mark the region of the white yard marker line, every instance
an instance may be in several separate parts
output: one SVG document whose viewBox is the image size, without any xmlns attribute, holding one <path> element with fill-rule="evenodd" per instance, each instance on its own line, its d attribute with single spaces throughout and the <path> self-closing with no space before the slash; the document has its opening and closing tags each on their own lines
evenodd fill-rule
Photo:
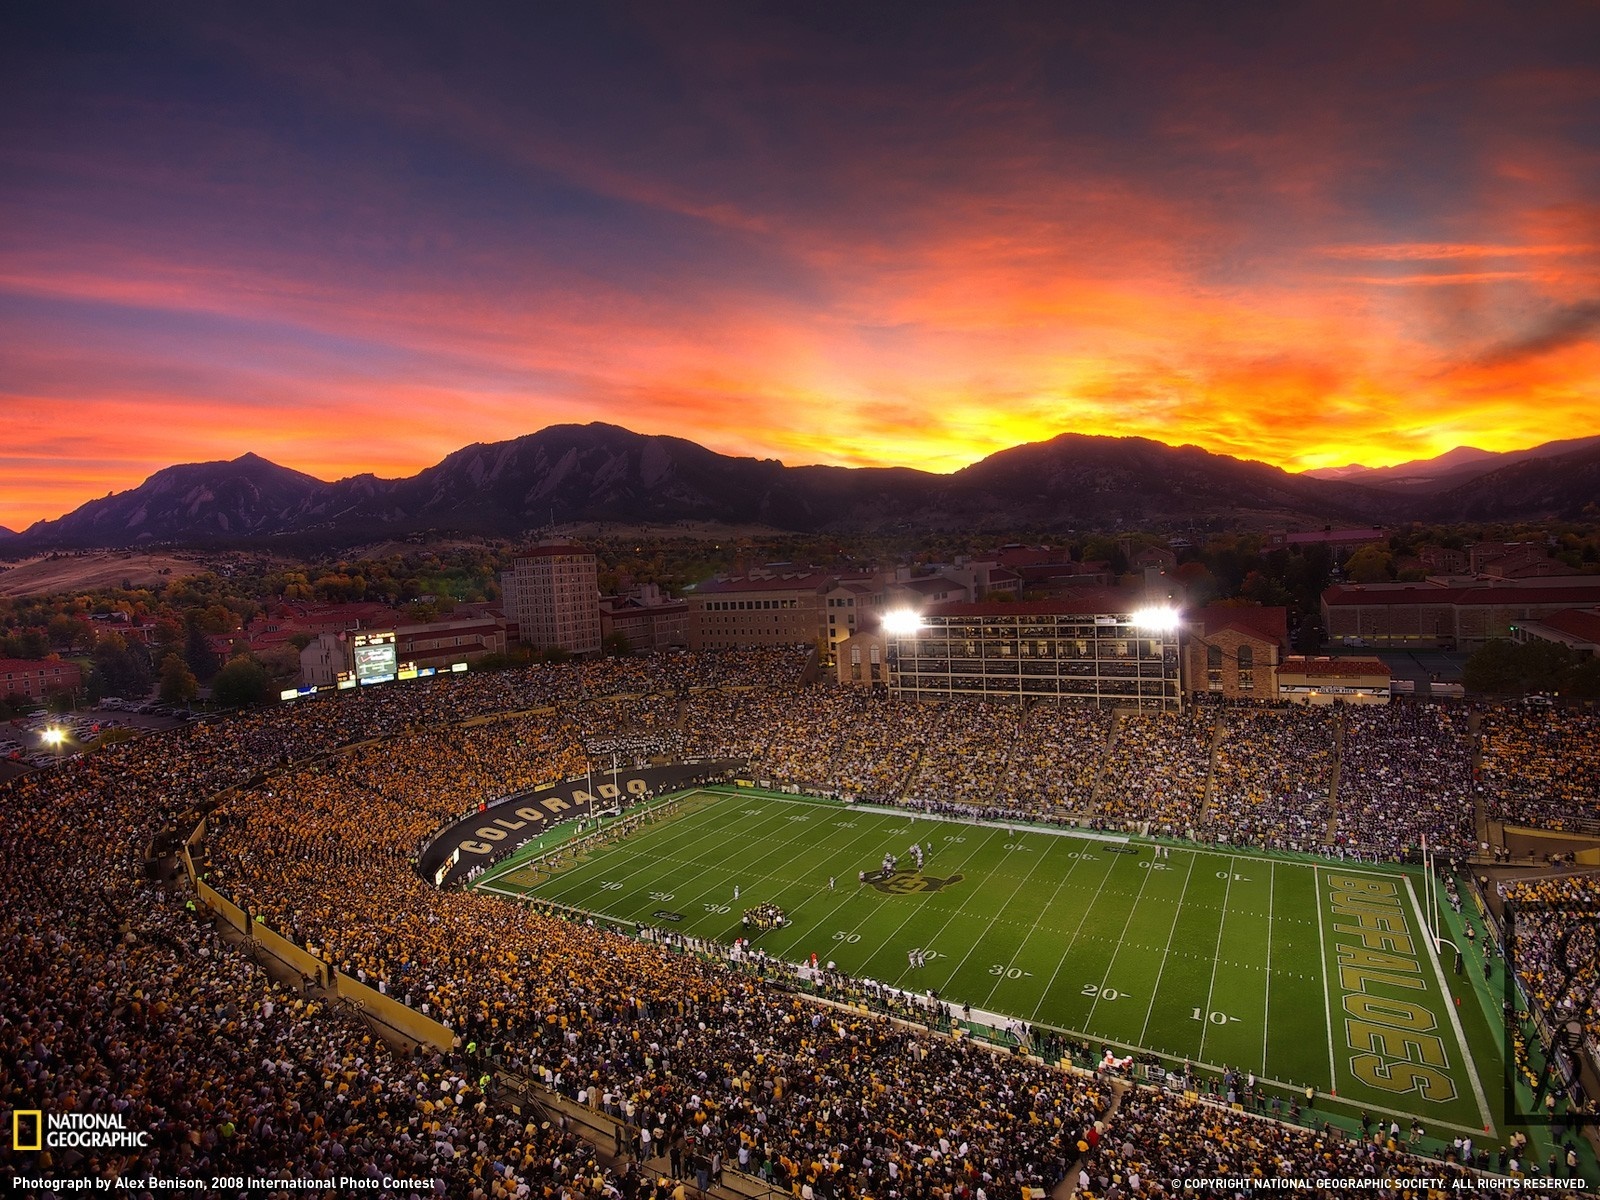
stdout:
<svg viewBox="0 0 1600 1200">
<path fill-rule="evenodd" d="M 659 867 L 662 862 L 680 865 L 698 865 L 694 860 L 675 857 L 671 850 L 679 845 L 700 845 L 703 832 L 723 805 L 715 802 L 711 807 L 698 813 L 686 815 L 682 820 L 690 823 L 680 826 L 674 821 L 658 831 L 662 841 L 648 849 L 630 847 L 631 857 L 636 855 L 635 866 L 609 881 L 624 883 L 623 889 L 613 889 L 627 894 L 634 878 Z M 605 882 L 604 871 L 612 852 L 620 848 L 617 844 L 600 848 L 587 862 L 577 863 L 554 876 L 542 887 L 561 882 L 561 887 L 549 892 L 538 892 L 541 898 L 578 908 L 587 906 L 571 903 L 564 897 L 580 895 L 591 889 L 598 882 Z M 777 822 L 776 814 L 764 811 L 753 817 L 741 815 L 738 819 L 716 831 L 719 837 L 725 837 L 737 828 L 744 837 L 755 831 L 741 828 L 747 825 L 762 827 Z M 729 797 L 723 803 L 731 802 L 735 797 Z"/>
<path fill-rule="evenodd" d="M 1328 1027 L 1328 1085 L 1337 1090 L 1339 1086 L 1339 1069 L 1333 1059 L 1333 993 L 1328 990 L 1328 937 L 1322 917 L 1322 867 L 1311 867 L 1311 878 L 1317 888 L 1317 945 L 1322 948 L 1322 1011 L 1327 1015 Z"/>
<path fill-rule="evenodd" d="M 1103 890 L 1104 885 L 1114 868 L 1116 860 L 1108 853 L 1105 857 L 1108 864 L 1094 895 L 1084 909 L 1069 941 L 1033 1013 L 1029 1018 L 1029 1024 L 1035 1023 L 1039 1012 L 1052 990 L 1062 968 L 1065 964 L 1089 914 Z"/>
<path fill-rule="evenodd" d="M 951 973 L 949 979 L 953 981 L 979 946 L 984 942 L 993 926 L 1000 918 L 999 914 L 1005 911 L 1015 897 L 1020 894 L 1035 872 L 1047 859 L 1050 851 L 1046 850 L 1042 853 L 1036 853 L 1034 860 L 1034 866 L 1024 874 L 1011 894 L 994 912 L 985 928 L 984 933 L 977 938 L 973 939 L 972 945 Z M 990 996 L 1004 977 L 1002 976 L 991 989 Z M 962 909 L 972 897 L 968 896 L 968 901 L 963 901 Z M 987 1007 L 987 997 L 983 1005 L 977 1007 Z M 951 921 L 957 914 L 952 914 Z M 975 896 L 978 889 L 974 889 Z"/>
<path fill-rule="evenodd" d="M 1262 1066 L 1261 1073 L 1266 1074 L 1268 1050 L 1268 1038 L 1270 1026 L 1270 989 L 1271 967 L 1272 915 L 1275 880 L 1275 865 L 1269 861 L 1269 893 L 1265 983 L 1266 993 L 1264 998 Z"/>
<path fill-rule="evenodd" d="M 910 922 L 923 915 L 922 906 L 911 907 L 904 920 L 893 928 L 883 941 L 878 943 L 878 947 L 867 955 L 866 962 L 862 963 L 862 971 L 888 948 Z M 983 888 L 973 888 L 950 913 L 949 917 L 944 918 L 944 924 L 939 927 L 930 938 L 923 938 L 925 945 L 921 949 L 930 950 L 936 949 L 934 942 L 939 942 L 939 935 L 950 929 L 950 923 L 962 914 L 962 910 L 977 898 Z M 995 840 L 995 835 L 1000 834 L 999 829 L 990 830 L 990 835 L 965 853 L 959 865 L 964 867 L 982 850 Z M 851 928 L 851 933 L 856 933 L 861 927 L 878 915 L 878 910 L 869 910 Z M 891 987 L 901 987 L 901 980 L 909 974 L 910 965 L 900 967 Z M 955 978 L 955 971 L 950 971 L 950 975 L 943 985 L 949 988 L 950 980 Z M 962 958 L 962 962 L 966 963 L 966 958 Z"/>
<path fill-rule="evenodd" d="M 1153 1013 L 1154 1004 L 1159 993 L 1159 987 L 1166 963 L 1169 959 L 1172 944 L 1195 864 L 1199 857 L 1191 854 L 1189 870 L 1186 874 L 1184 887 L 1180 897 L 1158 971 L 1157 978 L 1153 986 L 1145 1020 L 1138 1041 L 1145 1045 L 1149 1022 Z"/>
<path fill-rule="evenodd" d="M 1128 930 L 1137 911 L 1145 889 L 1149 881 L 1156 873 L 1152 863 L 1146 867 L 1141 885 L 1130 908 L 1121 934 L 1118 939 L 1104 973 L 1100 981 L 1100 989 L 1093 998 L 1090 1011 L 1084 1018 L 1084 1026 L 1092 1026 L 1092 1020 L 1105 984 L 1109 979 L 1120 951 L 1127 938 Z"/>
<path fill-rule="evenodd" d="M 1230 858 L 1227 873 L 1224 898 L 1221 911 L 1217 944 L 1213 957 L 1213 970 L 1205 1007 L 1202 1037 L 1197 1057 L 1203 1057 L 1205 1043 L 1211 1023 L 1209 1019 L 1217 972 L 1220 962 L 1220 947 L 1225 932 L 1228 898 L 1231 893 L 1231 885 L 1235 873 L 1236 858 Z"/>
<path fill-rule="evenodd" d="M 1455 1007 L 1451 1001 L 1449 987 L 1437 954 L 1430 952 L 1427 956 L 1431 962 L 1440 988 L 1440 994 L 1463 1056 L 1463 1061 L 1484 1125 L 1493 1137 L 1495 1130 L 1485 1092 L 1476 1072 L 1472 1056 L 1467 1046 L 1464 1030 Z M 1405 878 L 1405 884 L 1414 911 L 1426 930 L 1426 923 L 1409 873 Z"/>
<path fill-rule="evenodd" d="M 858 894 L 860 885 L 859 880 L 849 888 L 834 888 L 835 901 L 823 915 L 808 914 L 807 918 L 817 930 L 823 929 L 835 914 L 853 902 Z M 867 827 L 844 843 L 829 853 L 840 855 L 855 852 L 851 849 L 864 838 L 878 837 L 884 835 L 884 830 L 867 822 Z M 810 900 L 822 894 L 824 890 L 821 885 L 817 885 L 813 893 L 797 903 L 792 910 L 785 910 L 795 920 Z M 847 932 L 856 932 L 873 914 L 869 912 Z M 810 886 L 806 881 L 796 881 L 789 884 L 780 895 L 791 888 Z"/>
<path fill-rule="evenodd" d="M 729 871 L 729 879 L 714 879 L 709 887 L 689 897 L 684 907 L 691 910 L 695 905 L 708 903 L 706 898 L 721 890 L 726 891 L 730 884 L 745 888 L 747 880 L 778 885 L 778 893 L 810 885 L 808 880 L 793 880 L 777 874 L 758 870 L 759 866 L 775 856 L 783 856 L 786 863 L 793 854 L 796 846 L 793 838 L 781 838 L 763 829 L 759 835 L 762 839 L 772 838 L 774 843 L 769 850 L 754 857 L 743 867 L 731 868 L 720 862 L 711 866 L 701 864 L 698 860 L 682 860 L 663 855 L 658 857 L 667 861 L 693 866 L 708 874 L 718 871 Z M 873 831 L 865 830 L 851 838 L 841 849 L 849 848 Z M 760 822 L 763 826 L 781 815 L 781 809 L 768 813 L 764 812 Z M 786 816 L 777 826 L 779 831 L 789 827 Z M 734 904 L 743 902 L 742 895 L 740 901 L 728 900 L 731 916 Z M 789 915 L 793 916 L 804 903 L 803 899 Z M 740 836 L 750 836 L 752 831 L 746 831 Z"/>
</svg>

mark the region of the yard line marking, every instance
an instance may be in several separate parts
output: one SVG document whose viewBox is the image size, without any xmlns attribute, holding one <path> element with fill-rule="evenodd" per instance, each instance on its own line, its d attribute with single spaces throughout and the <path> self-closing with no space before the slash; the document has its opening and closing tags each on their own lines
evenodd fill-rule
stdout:
<svg viewBox="0 0 1600 1200">
<path fill-rule="evenodd" d="M 612 881 L 626 884 L 620 892 L 629 893 L 628 881 L 661 865 L 662 861 L 703 867 L 697 857 L 686 860 L 674 858 L 668 851 L 682 843 L 694 845 L 704 829 L 726 804 L 734 802 L 736 797 L 728 796 L 703 812 L 693 815 L 693 825 L 678 829 L 676 821 L 660 830 L 663 840 L 646 848 L 633 847 L 639 859 L 639 865 Z M 539 893 L 542 898 L 584 909 L 584 904 L 572 904 L 566 897 L 585 892 L 603 878 L 607 861 L 621 846 L 613 844 L 598 852 L 585 863 L 575 864 L 549 881 L 552 885 L 559 880 L 561 885 L 553 891 Z M 737 829 L 741 836 L 749 836 L 760 830 L 765 837 L 764 827 L 775 822 L 775 814 L 764 811 L 755 816 L 743 816 L 716 831 L 721 838 Z M 748 825 L 754 825 L 756 829 L 743 829 Z"/>
<path fill-rule="evenodd" d="M 1100 994 L 1104 989 L 1104 985 L 1109 979 L 1133 919 L 1137 912 L 1144 891 L 1150 879 L 1156 874 L 1155 870 L 1146 868 L 1143 873 L 1144 877 L 1129 909 L 1122 933 L 1114 945 L 1113 953 L 1100 982 L 1101 986 L 1093 998 L 1089 1014 L 1085 1016 L 1084 1022 L 1086 1026 L 1091 1024 L 1094 1013 L 1100 1000 Z"/>
<path fill-rule="evenodd" d="M 1269 889 L 1268 920 L 1265 977 L 1265 989 L 1263 1023 L 1262 1075 L 1266 1073 L 1268 1050 L 1268 1038 L 1270 1026 L 1270 992 L 1272 927 L 1273 921 L 1272 914 L 1275 880 L 1275 864 L 1269 861 Z"/>
<path fill-rule="evenodd" d="M 1062 875 L 1049 901 L 1038 910 L 1041 918 L 1052 910 L 1063 889 L 1077 868 L 1085 858 L 1085 851 L 1076 853 L 1067 872 Z M 1010 965 L 1014 965 L 1033 936 L 1043 929 L 1046 933 L 1055 932 L 1052 927 L 1044 925 L 1040 919 L 1026 923 L 1029 929 L 1017 951 L 1013 956 Z M 991 988 L 990 998 L 995 989 Z"/>
<path fill-rule="evenodd" d="M 759 855 L 750 861 L 747 870 L 741 870 L 727 879 L 713 879 L 711 887 L 693 896 L 687 903 L 688 907 L 705 902 L 704 898 L 716 891 L 719 885 L 725 889 L 731 883 L 744 887 L 744 880 L 751 879 L 776 883 L 780 886 L 778 894 L 786 894 L 791 889 L 808 886 L 805 880 L 792 880 L 774 873 L 756 871 L 755 867 L 776 855 L 785 855 L 792 856 L 795 852 L 795 840 L 789 837 L 780 837 L 775 834 L 762 834 L 763 839 L 771 837 L 775 844 L 765 853 Z M 693 864 L 709 874 L 722 870 L 731 870 L 726 866 L 724 857 L 710 864 L 702 864 L 696 859 Z M 840 853 L 863 838 L 881 830 L 875 830 L 868 828 L 856 834 L 837 849 Z M 819 811 L 839 811 L 830 806 L 812 805 Z M 787 828 L 787 824 L 778 824 L 779 831 Z M 803 899 L 795 909 L 796 913 L 804 903 Z M 725 850 L 718 846 L 719 854 L 725 855 Z M 749 899 L 753 901 L 757 898 L 752 895 Z M 792 918 L 794 914 L 791 912 L 787 914 Z M 829 841 L 823 837 L 822 842 Z M 741 896 L 741 904 L 745 897 Z"/>
<path fill-rule="evenodd" d="M 1040 854 L 1035 864 L 1012 894 L 995 912 L 984 932 L 974 943 L 966 957 L 970 958 L 971 954 L 987 937 L 994 924 L 1001 919 L 999 914 L 1005 910 L 1026 885 L 1038 868 L 1048 857 L 1051 849 L 1047 849 L 1044 853 Z M 980 1007 L 987 1009 L 990 1001 L 1002 982 L 1007 980 L 1003 973 L 996 980 Z M 1005 965 L 1008 969 L 1015 965 L 1028 939 L 1026 934 L 1017 949 Z M 1081 857 L 1073 860 L 1071 865 L 1062 880 L 1058 881 L 1056 892 L 1059 893 L 1060 887 L 1082 859 Z M 963 966 L 966 958 L 962 962 Z"/>
<path fill-rule="evenodd" d="M 1156 980 L 1153 986 L 1145 1020 L 1140 1032 L 1139 1043 L 1144 1044 L 1155 1001 L 1159 993 L 1160 981 L 1170 954 L 1170 950 L 1195 864 L 1198 860 L 1198 856 L 1191 855 L 1189 868 L 1174 916 Z"/>
<path fill-rule="evenodd" d="M 1107 861 L 1107 866 L 1094 895 L 1083 909 L 1076 927 L 1041 997 L 1040 1001 L 1029 1020 L 1029 1024 L 1035 1023 L 1039 1011 L 1050 994 L 1057 978 L 1080 934 L 1089 912 L 1098 900 L 1106 881 L 1110 877 L 1116 861 L 1110 854 L 1104 856 Z"/>
<path fill-rule="evenodd" d="M 591 876 L 595 879 L 603 878 L 603 871 L 611 854 L 617 847 L 613 844 L 589 853 L 587 860 L 564 867 L 536 886 L 529 894 L 560 903 L 567 903 L 564 897 L 592 886 Z M 714 796 L 713 802 L 701 811 L 668 818 L 658 831 L 647 826 L 624 839 L 637 846 L 633 839 L 646 839 L 646 844 L 654 848 L 659 837 L 661 847 L 671 847 L 691 839 L 705 826 L 713 822 L 726 801 L 726 797 Z M 624 881 L 651 867 L 650 859 L 663 856 L 658 848 L 637 851 L 645 861 L 637 868 L 624 873 Z M 734 823 L 743 824 L 751 819 L 746 817 Z"/>
<path fill-rule="evenodd" d="M 859 978 L 866 978 L 865 969 L 873 960 L 889 946 L 893 938 L 914 918 L 923 914 L 920 906 L 910 906 L 907 915 L 862 962 L 860 970 L 854 974 Z M 990 834 L 963 857 L 958 865 L 963 867 L 993 839 L 998 830 L 991 830 Z M 858 932 L 861 927 L 880 915 L 882 910 L 869 908 L 848 932 Z M 943 931 L 966 904 L 980 889 L 973 889 L 941 927 L 939 932 Z M 849 893 L 829 912 L 829 916 L 854 900 L 856 893 Z M 932 946 L 936 936 L 925 940 L 925 949 Z M 901 968 L 901 976 L 905 975 L 907 968 Z"/>
<path fill-rule="evenodd" d="M 1325 923 L 1322 918 L 1324 898 L 1320 881 L 1320 866 L 1313 865 L 1313 876 L 1316 894 L 1315 909 L 1317 916 L 1317 921 L 1325 1003 L 1325 1014 L 1328 1042 L 1330 1074 L 1330 1087 L 1336 1090 L 1338 1081 L 1333 1034 L 1333 1021 L 1331 1011 L 1331 994 L 1329 987 L 1328 963 L 1326 953 Z"/>
<path fill-rule="evenodd" d="M 1205 1043 L 1210 1025 L 1209 1017 L 1218 967 L 1220 963 L 1220 949 L 1225 930 L 1228 898 L 1231 892 L 1231 884 L 1236 873 L 1234 868 L 1238 859 L 1230 858 L 1227 870 L 1227 878 L 1222 908 L 1216 949 L 1213 955 L 1213 970 L 1205 1007 L 1206 1018 L 1203 1022 L 1201 1043 L 1197 1056 L 1203 1056 Z"/>
<path fill-rule="evenodd" d="M 1441 998 L 1463 1054 L 1463 1063 L 1485 1126 L 1493 1136 L 1495 1130 L 1484 1089 L 1476 1073 L 1471 1054 L 1467 1047 L 1465 1035 L 1456 1007 L 1451 1001 L 1449 986 L 1436 952 L 1426 955 L 1431 962 L 1440 988 Z M 1422 915 L 1417 895 L 1412 885 L 1411 875 L 1404 876 L 1407 892 L 1411 899 L 1413 911 L 1423 923 L 1422 928 L 1426 931 L 1426 922 Z"/>
</svg>

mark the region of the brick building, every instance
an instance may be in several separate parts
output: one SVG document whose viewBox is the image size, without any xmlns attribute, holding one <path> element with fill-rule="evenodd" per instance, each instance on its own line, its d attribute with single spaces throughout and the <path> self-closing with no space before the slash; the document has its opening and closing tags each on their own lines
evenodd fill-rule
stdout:
<svg viewBox="0 0 1600 1200">
<path fill-rule="evenodd" d="M 82 672 L 78 665 L 56 659 L 0 659 L 0 696 L 14 696 L 41 700 L 53 693 L 77 691 L 82 685 Z"/>
<path fill-rule="evenodd" d="M 1553 578 L 1538 577 L 1518 580 L 1337 585 L 1324 591 L 1320 607 L 1327 637 L 1354 645 L 1399 648 L 1477 649 L 1489 640 L 1511 638 L 1514 627 L 1572 608 L 1592 606 L 1600 601 L 1600 575 L 1568 576 Z"/>
<path fill-rule="evenodd" d="M 1191 615 L 1184 640 L 1184 678 L 1190 695 L 1209 694 L 1231 699 L 1273 699 L 1278 693 L 1277 667 L 1288 649 L 1287 610 L 1281 607 L 1243 607 L 1211 605 Z"/>
<path fill-rule="evenodd" d="M 652 653 L 688 646 L 688 602 L 663 593 L 657 585 L 649 584 L 624 595 L 601 597 L 600 602 L 600 623 L 602 641 L 618 634 L 625 639 L 634 653 Z"/>
<path fill-rule="evenodd" d="M 516 628 L 518 641 L 538 649 L 560 649 L 577 656 L 598 654 L 601 642 L 597 557 L 590 551 L 574 543 L 547 543 L 516 554 L 510 569 L 501 573 L 502 601 L 506 617 Z"/>
<path fill-rule="evenodd" d="M 827 634 L 825 598 L 834 581 L 827 573 L 803 570 L 776 574 L 715 579 L 697 585 L 688 593 L 689 643 L 692 650 L 826 643 Z"/>
</svg>

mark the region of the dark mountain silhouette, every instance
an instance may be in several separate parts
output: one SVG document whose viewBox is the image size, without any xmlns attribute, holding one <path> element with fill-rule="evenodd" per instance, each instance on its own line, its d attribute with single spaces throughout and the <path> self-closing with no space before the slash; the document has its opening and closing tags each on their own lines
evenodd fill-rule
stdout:
<svg viewBox="0 0 1600 1200">
<path fill-rule="evenodd" d="M 1528 457 L 1483 474 L 1427 499 L 1434 520 L 1593 519 L 1600 517 L 1600 439 L 1584 439 L 1585 448 L 1559 455 Z"/>
<path fill-rule="evenodd" d="M 1504 452 L 1491 452 L 1472 447 L 1459 447 L 1431 459 L 1418 460 L 1383 468 L 1369 468 L 1355 464 L 1346 467 L 1326 468 L 1305 472 L 1310 477 L 1411 492 L 1443 492 L 1461 485 L 1472 479 L 1522 461 L 1560 457 L 1588 448 L 1600 447 L 1600 436 L 1557 440 L 1524 449 Z"/>
<path fill-rule="evenodd" d="M 1143 439 L 1071 434 L 1002 451 L 948 476 L 901 468 L 788 467 L 776 460 L 722 455 L 682 438 L 638 434 L 615 425 L 558 425 L 510 441 L 469 446 L 409 478 L 385 480 L 367 473 L 328 483 L 248 454 L 230 461 L 171 466 L 135 488 L 91 502 L 57 520 L 37 523 L 20 536 L 24 546 L 128 546 L 233 542 L 280 536 L 333 546 L 422 532 L 523 536 L 548 525 L 579 522 L 666 523 L 689 520 L 803 531 L 1062 528 L 1105 528 L 1204 520 L 1265 522 L 1368 522 L 1437 514 L 1448 502 L 1294 474 L 1264 464 Z M 1491 493 L 1506 512 L 1516 511 L 1518 479 L 1532 488 L 1533 479 L 1512 475 Z M 1548 477 L 1529 503 L 1541 511 L 1555 502 Z"/>
</svg>

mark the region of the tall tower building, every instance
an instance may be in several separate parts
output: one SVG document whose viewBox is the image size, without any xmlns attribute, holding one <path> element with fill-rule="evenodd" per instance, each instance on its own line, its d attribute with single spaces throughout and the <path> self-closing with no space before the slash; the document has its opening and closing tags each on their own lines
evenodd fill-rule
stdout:
<svg viewBox="0 0 1600 1200">
<path fill-rule="evenodd" d="M 601 645 L 597 560 L 593 553 L 574 543 L 542 544 L 515 555 L 511 569 L 501 573 L 502 601 L 506 617 L 517 624 L 519 641 L 538 649 L 559 648 L 575 655 L 597 654 Z"/>
</svg>

